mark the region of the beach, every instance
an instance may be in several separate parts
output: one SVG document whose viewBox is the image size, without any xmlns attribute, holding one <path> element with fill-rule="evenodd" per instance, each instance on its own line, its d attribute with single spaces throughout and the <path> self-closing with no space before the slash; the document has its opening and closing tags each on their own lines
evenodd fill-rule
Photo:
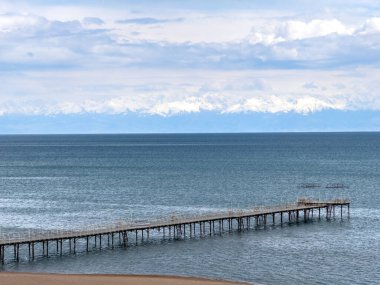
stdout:
<svg viewBox="0 0 380 285">
<path fill-rule="evenodd" d="M 190 285 L 230 285 L 247 284 L 249 283 L 229 282 L 231 281 L 214 280 L 202 278 L 171 276 L 149 275 L 120 275 L 112 274 L 114 275 L 82 274 L 57 274 L 35 273 L 16 273 L 4 272 L 0 274 L 0 284 L 3 285 L 65 285 L 69 284 L 84 285 L 121 285 L 125 284 L 132 285 L 146 285 L 150 284 L 161 285 L 173 285 L 177 284 Z"/>
</svg>

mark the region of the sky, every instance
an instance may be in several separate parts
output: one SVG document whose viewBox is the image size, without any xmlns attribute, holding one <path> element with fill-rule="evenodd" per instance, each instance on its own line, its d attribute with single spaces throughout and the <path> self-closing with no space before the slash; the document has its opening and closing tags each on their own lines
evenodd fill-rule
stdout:
<svg viewBox="0 0 380 285">
<path fill-rule="evenodd" d="M 380 2 L 371 0 L 356 1 L 348 0 L 313 1 L 301 0 L 277 1 L 195 0 L 191 1 L 153 0 L 100 1 L 18 0 L 1 0 L 0 5 L 0 133 L 62 133 L 153 132 L 227 132 L 304 131 L 380 131 Z"/>
</svg>

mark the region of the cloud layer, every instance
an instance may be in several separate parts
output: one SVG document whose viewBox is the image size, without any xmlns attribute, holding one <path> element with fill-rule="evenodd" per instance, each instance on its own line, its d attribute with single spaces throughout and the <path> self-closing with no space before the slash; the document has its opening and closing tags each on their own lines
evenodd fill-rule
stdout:
<svg viewBox="0 0 380 285">
<path fill-rule="evenodd" d="M 312 5 L 307 9 L 297 1 L 291 1 L 294 10 L 283 9 L 280 2 L 267 7 L 263 4 L 255 7 L 243 1 L 240 6 L 226 0 L 218 11 L 197 1 L 192 5 L 149 6 L 143 0 L 139 4 L 120 6 L 111 1 L 103 6 L 87 6 L 86 2 L 61 6 L 60 2 L 49 1 L 45 4 L 13 1 L 0 4 L 0 115 L 17 114 L 51 115 L 56 114 L 122 114 L 131 112 L 167 116 L 176 114 L 212 111 L 223 113 L 265 112 L 272 113 L 296 112 L 303 114 L 329 109 L 338 110 L 380 110 L 379 88 L 380 36 L 380 9 L 375 1 L 369 1 L 359 7 L 349 1 L 343 10 L 339 1 L 327 1 L 323 11 Z"/>
</svg>

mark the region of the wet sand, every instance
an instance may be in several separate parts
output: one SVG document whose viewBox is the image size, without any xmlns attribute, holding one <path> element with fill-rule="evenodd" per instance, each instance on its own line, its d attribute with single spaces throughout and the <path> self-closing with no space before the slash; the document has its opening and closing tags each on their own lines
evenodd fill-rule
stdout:
<svg viewBox="0 0 380 285">
<path fill-rule="evenodd" d="M 154 275 L 104 275 L 88 274 L 90 275 L 82 274 L 62 274 L 28 273 L 18 273 L 2 272 L 0 275 L 0 285 L 7 285 L 69 285 L 122 285 L 126 284 L 131 285 L 177 285 L 228 285 L 249 284 L 247 283 L 232 282 L 191 277 L 164 276 Z"/>
</svg>

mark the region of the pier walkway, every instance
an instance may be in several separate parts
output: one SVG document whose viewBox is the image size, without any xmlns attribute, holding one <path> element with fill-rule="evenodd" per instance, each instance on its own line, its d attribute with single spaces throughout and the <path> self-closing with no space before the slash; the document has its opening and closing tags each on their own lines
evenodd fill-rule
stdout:
<svg viewBox="0 0 380 285">
<path fill-rule="evenodd" d="M 143 241 L 150 238 L 159 236 L 173 238 L 189 238 L 208 235 L 221 234 L 226 231 L 231 232 L 236 230 L 240 231 L 254 227 L 299 222 L 306 222 L 315 218 L 319 219 L 323 216 L 328 219 L 332 218 L 338 215 L 343 218 L 344 208 L 349 216 L 350 201 L 346 199 L 337 199 L 324 201 L 305 199 L 298 199 L 297 203 L 268 207 L 257 207 L 250 209 L 223 211 L 210 214 L 198 215 L 172 216 L 150 221 L 139 221 L 117 224 L 109 227 L 69 231 L 61 230 L 38 232 L 32 231 L 16 234 L 3 234 L 0 238 L 0 262 L 3 264 L 7 262 L 18 262 L 22 260 L 33 260 L 38 257 L 60 256 L 66 254 L 74 254 L 80 251 L 89 251 L 94 249 L 111 248 L 118 246 L 125 246 Z M 336 213 L 336 209 L 341 212 Z"/>
</svg>

